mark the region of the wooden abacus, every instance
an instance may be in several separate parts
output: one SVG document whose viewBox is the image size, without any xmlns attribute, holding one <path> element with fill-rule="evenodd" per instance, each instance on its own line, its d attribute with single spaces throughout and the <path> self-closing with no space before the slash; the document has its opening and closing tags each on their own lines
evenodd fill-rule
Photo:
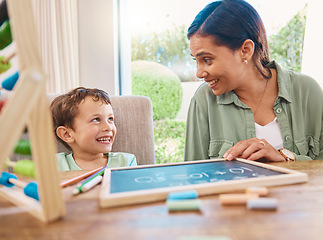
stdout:
<svg viewBox="0 0 323 240">
<path fill-rule="evenodd" d="M 65 214 L 65 207 L 59 182 L 59 173 L 57 169 L 55 138 L 53 132 L 53 125 L 46 94 L 45 81 L 45 75 L 42 68 L 38 37 L 33 17 L 32 0 L 26 0 L 22 1 L 16 0 L 7 0 L 7 5 L 11 23 L 11 28 L 16 45 L 20 68 L 20 76 L 11 96 L 6 103 L 0 115 L 0 171 L 2 172 L 3 165 L 11 153 L 15 144 L 20 137 L 26 125 L 33 145 L 32 153 L 32 157 L 35 162 L 36 177 L 40 201 L 39 202 L 26 196 L 19 191 L 6 187 L 0 187 L 0 195 L 9 201 L 28 210 L 30 214 L 42 221 L 47 223 L 57 220 Z"/>
</svg>

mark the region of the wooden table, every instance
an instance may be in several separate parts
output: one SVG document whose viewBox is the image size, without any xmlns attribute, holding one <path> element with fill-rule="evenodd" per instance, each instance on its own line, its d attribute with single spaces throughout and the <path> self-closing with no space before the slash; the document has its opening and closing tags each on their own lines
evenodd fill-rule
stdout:
<svg viewBox="0 0 323 240">
<path fill-rule="evenodd" d="M 277 198 L 279 202 L 279 208 L 275 211 L 249 210 L 244 206 L 221 206 L 217 195 L 201 197 L 202 203 L 202 211 L 169 212 L 164 202 L 106 209 L 99 209 L 98 196 L 100 187 L 98 186 L 87 193 L 72 197 L 71 192 L 75 187 L 70 187 L 63 189 L 63 194 L 66 201 L 66 216 L 57 222 L 46 224 L 41 222 L 24 212 L 19 212 L 16 206 L 0 198 L 0 239 L 47 239 L 89 239 L 93 240 L 104 239 L 149 239 L 158 240 L 179 239 L 184 236 L 226 236 L 233 240 L 272 239 L 284 240 L 299 239 L 310 240 L 323 239 L 323 160 L 288 163 L 275 163 L 275 165 L 308 173 L 309 179 L 307 183 L 275 187 L 271 187 L 269 197 Z M 71 172 L 62 176 L 65 180 L 80 172 Z"/>
</svg>

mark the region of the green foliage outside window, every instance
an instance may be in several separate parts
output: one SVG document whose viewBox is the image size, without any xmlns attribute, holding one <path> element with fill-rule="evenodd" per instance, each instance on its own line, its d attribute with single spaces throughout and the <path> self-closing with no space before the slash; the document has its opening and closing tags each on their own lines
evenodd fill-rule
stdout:
<svg viewBox="0 0 323 240">
<path fill-rule="evenodd" d="M 164 163 L 180 162 L 184 160 L 184 152 L 185 134 L 186 122 L 167 119 L 162 121 L 155 121 L 154 124 L 155 148 L 155 161 L 157 164 Z"/>
<path fill-rule="evenodd" d="M 270 36 L 269 40 L 270 58 L 276 61 L 284 67 L 288 69 L 293 70 L 297 72 L 301 72 L 301 68 L 303 51 L 304 37 L 306 21 L 306 7 L 301 11 L 297 13 L 284 27 L 280 29 L 278 33 Z"/>
<path fill-rule="evenodd" d="M 131 43 L 132 55 L 132 61 L 143 60 L 156 62 L 164 65 L 172 69 L 180 78 L 182 82 L 191 81 L 196 81 L 195 71 L 196 71 L 195 63 L 190 56 L 189 42 L 186 36 L 188 28 L 183 25 L 177 26 L 175 25 L 172 29 L 168 29 L 160 33 L 151 32 L 151 33 L 133 35 Z M 275 34 L 269 36 L 269 46 L 271 59 L 276 61 L 283 66 L 289 69 L 300 72 L 302 59 L 304 38 L 306 19 L 306 7 L 297 13 L 288 23 Z"/>
<path fill-rule="evenodd" d="M 166 30 L 160 33 L 153 32 L 145 34 L 138 34 L 133 36 L 131 41 L 132 57 L 132 61 L 145 60 L 159 63 L 172 69 L 179 77 L 183 81 L 192 81 L 196 80 L 195 73 L 195 63 L 192 59 L 190 55 L 189 42 L 186 36 L 187 32 L 186 26 L 182 25 L 180 26 L 174 26 L 174 28 Z"/>
<path fill-rule="evenodd" d="M 153 120 L 158 120 L 167 118 L 174 119 L 179 111 L 181 106 L 182 100 L 182 88 L 180 80 L 178 76 L 171 69 L 164 66 L 160 64 L 154 62 L 142 61 L 136 61 L 132 63 L 132 91 L 133 95 L 141 95 L 149 97 L 151 99 L 153 107 Z"/>
</svg>

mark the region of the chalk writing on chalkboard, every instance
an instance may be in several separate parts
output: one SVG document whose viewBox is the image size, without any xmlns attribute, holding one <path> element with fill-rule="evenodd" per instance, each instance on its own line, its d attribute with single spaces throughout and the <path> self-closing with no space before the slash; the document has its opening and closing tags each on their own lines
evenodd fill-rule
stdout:
<svg viewBox="0 0 323 240">
<path fill-rule="evenodd" d="M 188 190 L 196 190 L 200 196 L 233 191 L 242 190 L 250 186 L 273 186 L 299 183 L 308 181 L 307 174 L 300 172 L 272 165 L 242 159 L 238 159 L 233 161 L 227 161 L 224 159 L 211 159 L 197 161 L 151 165 L 121 168 L 107 169 L 105 171 L 100 194 L 100 207 L 110 207 L 151 202 L 165 200 L 170 192 Z"/>
<path fill-rule="evenodd" d="M 159 166 L 147 168 L 120 170 L 115 170 L 111 172 L 111 184 L 110 193 L 133 191 L 166 187 L 180 186 L 205 183 L 252 178 L 261 177 L 284 174 L 285 173 L 237 161 L 227 161 L 208 162 L 170 166 Z"/>
</svg>

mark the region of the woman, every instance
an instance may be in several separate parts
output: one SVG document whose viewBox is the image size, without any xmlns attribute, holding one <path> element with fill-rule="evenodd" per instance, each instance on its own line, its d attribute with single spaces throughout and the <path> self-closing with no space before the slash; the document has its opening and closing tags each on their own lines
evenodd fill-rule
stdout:
<svg viewBox="0 0 323 240">
<path fill-rule="evenodd" d="M 202 79 L 206 82 L 201 85 L 191 100 L 187 120 L 185 151 L 185 160 L 194 160 L 224 157 L 229 160 L 239 157 L 251 160 L 277 161 L 323 159 L 322 121 L 323 113 L 323 97 L 322 90 L 316 81 L 307 76 L 284 69 L 274 61 L 270 61 L 267 39 L 263 23 L 255 9 L 249 4 L 242 0 L 224 0 L 210 3 L 198 14 L 188 30 L 191 54 L 197 63 L 197 77 Z"/>
</svg>

